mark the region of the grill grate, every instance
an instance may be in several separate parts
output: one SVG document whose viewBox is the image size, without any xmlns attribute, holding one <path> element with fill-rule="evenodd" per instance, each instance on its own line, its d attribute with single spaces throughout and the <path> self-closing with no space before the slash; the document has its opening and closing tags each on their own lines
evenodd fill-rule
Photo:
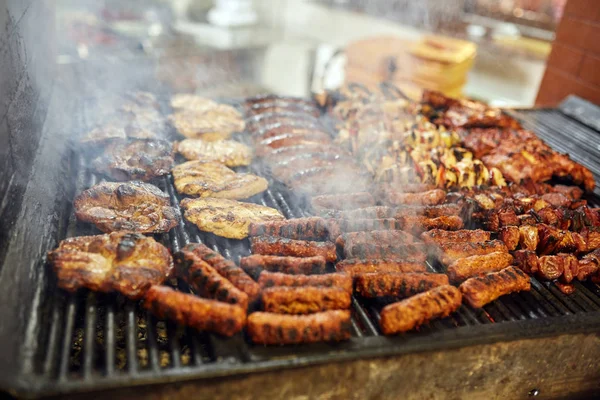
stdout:
<svg viewBox="0 0 600 400">
<path fill-rule="evenodd" d="M 186 379 L 213 377 L 363 357 L 456 347 L 464 345 L 554 334 L 588 329 L 596 324 L 600 309 L 600 287 L 588 282 L 575 284 L 578 290 L 571 296 L 563 295 L 553 284 L 532 279 L 532 292 L 508 295 L 480 309 L 473 309 L 464 305 L 452 316 L 423 325 L 416 331 L 390 338 L 382 336 L 379 327 L 380 311 L 386 302 L 352 297 L 352 339 L 348 342 L 332 344 L 325 343 L 297 346 L 268 347 L 253 345 L 241 333 L 229 339 L 199 332 L 156 319 L 137 304 L 118 295 L 99 294 L 83 291 L 73 295 L 55 289 L 55 283 L 51 277 L 48 281 L 49 312 L 41 319 L 39 336 L 40 361 L 36 366 L 38 390 L 50 393 L 100 389 Z M 518 117 L 551 145 L 561 151 L 570 150 L 574 159 L 600 171 L 600 155 L 584 149 L 585 135 L 570 144 L 561 139 L 556 127 L 570 127 L 569 121 L 561 121 L 555 126 L 552 118 L 557 112 L 520 112 Z M 249 253 L 248 241 L 227 240 L 199 231 L 193 224 L 183 221 L 168 234 L 156 235 L 156 239 L 175 251 L 191 242 L 202 242 L 236 262 Z M 268 190 L 250 201 L 279 209 L 288 218 L 307 216 L 302 200 L 271 181 Z M 84 156 L 73 155 L 77 169 L 77 191 L 81 191 L 100 180 L 86 168 Z M 88 224 L 78 223 L 71 212 L 66 237 L 101 233 Z M 155 183 L 168 193 L 174 206 L 179 205 L 179 199 L 170 176 Z M 183 291 L 190 291 L 184 282 L 173 280 L 171 284 Z M 440 265 L 431 264 L 430 269 L 439 272 Z M 590 203 L 599 206 L 598 198 L 592 198 Z"/>
</svg>

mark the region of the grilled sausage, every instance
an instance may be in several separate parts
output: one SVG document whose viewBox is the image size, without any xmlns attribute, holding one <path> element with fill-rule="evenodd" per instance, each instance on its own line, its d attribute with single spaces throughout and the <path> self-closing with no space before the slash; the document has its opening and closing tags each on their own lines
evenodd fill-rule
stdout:
<svg viewBox="0 0 600 400">
<path fill-rule="evenodd" d="M 486 254 L 484 255 L 477 255 L 459 259 L 453 262 L 447 269 L 447 273 L 451 281 L 458 283 L 463 281 L 471 277 L 487 273 L 501 270 L 511 265 L 513 258 L 510 253 L 496 252 Z"/>
<path fill-rule="evenodd" d="M 379 272 L 373 273 L 362 274 L 355 279 L 355 291 L 364 297 L 381 297 L 385 296 L 408 297 L 428 290 L 435 287 L 449 284 L 448 278 L 445 274 L 423 273 L 402 273 Z"/>
<path fill-rule="evenodd" d="M 399 245 L 392 243 L 378 243 L 355 243 L 350 245 L 346 245 L 343 250 L 344 258 L 361 258 L 365 259 L 392 258 L 409 258 L 418 261 L 423 262 L 427 259 L 429 247 L 426 244 L 418 243 Z"/>
<path fill-rule="evenodd" d="M 446 191 L 439 189 L 435 189 L 429 191 L 417 193 L 405 193 L 389 190 L 384 192 L 384 197 L 386 202 L 391 205 L 435 205 L 443 203 L 446 197 Z"/>
<path fill-rule="evenodd" d="M 371 206 L 369 207 L 365 207 L 352 210 L 340 211 L 335 216 L 336 218 L 352 220 L 359 219 L 385 219 L 394 217 L 396 213 L 396 208 L 384 206 Z"/>
<path fill-rule="evenodd" d="M 518 247 L 520 239 L 520 230 L 518 226 L 506 226 L 499 229 L 498 234 L 498 239 L 504 242 L 507 247 L 509 251 L 513 251 Z"/>
<path fill-rule="evenodd" d="M 458 259 L 468 257 L 474 255 L 482 255 L 497 252 L 509 252 L 506 246 L 501 240 L 489 240 L 491 241 L 477 242 L 473 243 L 469 242 L 449 242 L 437 243 L 442 252 L 441 259 L 442 263 L 448 265 Z"/>
<path fill-rule="evenodd" d="M 352 220 L 348 219 L 335 219 L 329 220 L 331 225 L 330 230 L 342 233 L 367 231 L 382 230 L 392 230 L 397 229 L 397 223 L 396 219 L 390 218 L 385 219 L 356 219 Z"/>
<path fill-rule="evenodd" d="M 530 291 L 530 279 L 524 272 L 517 268 L 513 267 L 508 267 L 498 272 L 495 272 L 481 276 L 471 278 L 467 280 L 460 285 L 460 290 L 465 301 L 474 308 L 480 308 L 502 296 L 513 292 L 526 291 Z"/>
<path fill-rule="evenodd" d="M 252 313 L 248 318 L 247 333 L 251 341 L 258 344 L 272 345 L 311 343 L 325 341 L 337 341 L 348 340 L 351 335 L 351 328 L 350 311 L 344 310 L 332 310 L 308 315 L 285 315 L 263 312 Z"/>
<path fill-rule="evenodd" d="M 252 276 L 258 277 L 261 271 L 278 272 L 289 274 L 322 274 L 326 272 L 326 262 L 325 258 L 321 256 L 307 257 L 290 257 L 280 256 L 258 255 L 253 255 L 241 258 L 240 263 L 241 267 Z"/>
<path fill-rule="evenodd" d="M 259 285 L 263 288 L 267 288 L 275 286 L 303 287 L 307 286 L 328 287 L 335 287 L 340 288 L 352 294 L 352 279 L 349 275 L 340 273 L 334 273 L 318 275 L 295 275 L 264 271 L 260 275 L 258 281 Z"/>
<path fill-rule="evenodd" d="M 198 330 L 212 332 L 226 336 L 231 336 L 241 331 L 246 321 L 246 310 L 238 306 L 212 300 L 202 299 L 190 294 L 182 293 L 165 286 L 152 286 L 146 294 L 143 303 L 144 307 L 161 319 L 167 318 L 179 324 L 189 326 Z"/>
<path fill-rule="evenodd" d="M 434 218 L 442 216 L 455 216 L 460 215 L 462 211 L 462 207 L 456 204 L 439 204 L 441 205 L 419 206 L 404 206 L 397 208 L 395 208 L 396 212 L 393 216 L 397 218 L 404 216 L 416 216 L 421 215 L 430 218 Z"/>
<path fill-rule="evenodd" d="M 212 267 L 190 251 L 182 250 L 174 255 L 175 264 L 177 276 L 189 284 L 196 292 L 199 296 L 238 305 L 244 309 L 248 307 L 248 297 L 245 293 L 238 289 L 229 281 L 222 276 Z"/>
<path fill-rule="evenodd" d="M 411 330 L 416 327 L 435 318 L 442 318 L 449 315 L 460 307 L 462 298 L 461 293 L 457 288 L 448 285 L 444 285 L 416 295 L 395 303 L 385 306 L 381 312 L 380 328 L 385 335 L 390 335 Z"/>
<path fill-rule="evenodd" d="M 304 257 L 323 256 L 329 262 L 335 262 L 337 258 L 335 246 L 332 242 L 321 242 L 296 240 L 266 236 L 258 236 L 250 239 L 251 243 L 251 249 L 252 253 L 266 255 L 276 255 L 285 256 Z"/>
<path fill-rule="evenodd" d="M 372 260 L 364 259 L 348 259 L 338 262 L 336 265 L 336 270 L 350 275 L 354 277 L 365 273 L 386 272 L 408 273 L 413 272 L 425 272 L 427 269 L 424 263 L 413 260 L 392 260 L 376 259 Z"/>
<path fill-rule="evenodd" d="M 202 244 L 192 243 L 185 246 L 182 250 L 190 251 L 214 268 L 218 273 L 228 280 L 237 288 L 248 295 L 249 301 L 254 301 L 259 297 L 260 291 L 259 285 L 239 267 L 232 261 L 225 258 L 222 255 Z"/>
<path fill-rule="evenodd" d="M 335 309 L 349 309 L 351 302 L 350 294 L 346 291 L 340 288 L 322 287 L 293 287 L 278 286 L 269 288 L 263 290 L 262 297 L 264 311 L 285 314 L 306 314 Z"/>
<path fill-rule="evenodd" d="M 307 218 L 301 218 L 278 221 L 274 221 L 259 223 L 251 223 L 249 227 L 249 236 L 259 236 L 263 235 L 283 237 L 291 239 L 312 240 L 323 240 L 329 237 L 329 224 L 325 219 L 318 217 L 311 217 Z"/>
<path fill-rule="evenodd" d="M 352 246 L 356 244 L 375 243 L 389 245 L 402 244 L 409 244 L 419 242 L 419 240 L 409 233 L 397 230 L 374 230 L 376 231 L 362 232 L 355 232 L 345 233 L 339 236 L 336 240 L 336 245 L 342 249 L 346 246 Z"/>
<path fill-rule="evenodd" d="M 397 218 L 397 229 L 401 229 L 415 234 L 419 234 L 425 231 L 433 229 L 450 230 L 458 230 L 464 227 L 463 220 L 457 216 L 442 216 L 434 218 L 430 218 L 423 216 L 401 216 Z"/>
<path fill-rule="evenodd" d="M 480 229 L 474 230 L 464 230 L 450 231 L 439 229 L 433 229 L 421 234 L 421 238 L 424 242 L 429 243 L 456 242 L 481 242 L 490 240 L 491 233 Z"/>
</svg>

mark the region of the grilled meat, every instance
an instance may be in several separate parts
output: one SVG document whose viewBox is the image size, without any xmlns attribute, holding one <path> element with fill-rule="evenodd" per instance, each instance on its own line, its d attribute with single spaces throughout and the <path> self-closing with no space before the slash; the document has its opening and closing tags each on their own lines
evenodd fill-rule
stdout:
<svg viewBox="0 0 600 400">
<path fill-rule="evenodd" d="M 305 287 L 309 286 L 324 287 L 331 287 L 340 288 L 351 294 L 352 292 L 352 279 L 350 275 L 339 273 L 334 273 L 318 275 L 288 274 L 275 272 L 261 271 L 258 281 L 259 285 L 263 288 L 267 288 L 276 286 L 297 287 Z"/>
<path fill-rule="evenodd" d="M 309 115 L 317 118 L 320 114 L 319 110 L 313 106 L 308 106 L 304 104 L 296 103 L 271 102 L 269 103 L 264 103 L 256 104 L 248 108 L 246 112 L 250 115 L 259 115 L 269 113 L 295 113 L 300 116 Z"/>
<path fill-rule="evenodd" d="M 138 125 L 136 122 L 122 116 L 123 115 L 118 115 L 97 126 L 83 136 L 80 140 L 81 143 L 86 144 L 98 144 L 103 145 L 113 140 L 140 139 L 159 139 L 160 137 L 159 131 L 147 129 Z"/>
<path fill-rule="evenodd" d="M 304 159 L 297 162 L 291 163 L 284 166 L 275 165 L 270 168 L 272 176 L 279 181 L 289 184 L 299 177 L 303 177 L 316 171 L 320 171 L 320 168 L 325 167 L 337 168 L 339 170 L 356 168 L 356 164 L 353 160 L 349 160 L 316 158 L 317 159 Z"/>
<path fill-rule="evenodd" d="M 539 261 L 538 257 L 534 251 L 530 250 L 518 250 L 513 252 L 514 262 L 513 264 L 524 272 L 531 275 L 536 273 L 539 269 Z"/>
<path fill-rule="evenodd" d="M 333 219 L 329 220 L 331 230 L 342 233 L 357 232 L 364 232 L 382 230 L 394 230 L 399 228 L 396 219 L 390 218 L 385 219 Z"/>
<path fill-rule="evenodd" d="M 483 276 L 474 277 L 467 280 L 460 285 L 460 290 L 465 301 L 471 306 L 475 308 L 480 308 L 502 296 L 510 293 L 530 290 L 530 278 L 518 268 L 508 267 L 500 271 L 487 274 Z"/>
<path fill-rule="evenodd" d="M 346 310 L 332 310 L 308 315 L 284 315 L 272 313 L 260 312 L 252 313 L 248 318 L 247 333 L 251 341 L 258 344 L 271 345 L 310 343 L 325 341 L 339 341 L 351 339 L 351 327 L 350 312 Z"/>
<path fill-rule="evenodd" d="M 471 277 L 492 272 L 499 271 L 509 266 L 513 261 L 513 257 L 511 254 L 502 252 L 495 252 L 483 255 L 477 255 L 458 259 L 448 266 L 447 273 L 450 279 L 454 283 L 459 283 Z"/>
<path fill-rule="evenodd" d="M 199 298 L 191 294 L 182 293 L 165 286 L 152 286 L 146 294 L 143 304 L 145 308 L 161 319 L 169 319 L 179 324 L 191 327 L 199 331 L 213 332 L 225 336 L 232 336 L 242 330 L 246 321 L 246 310 L 238 306 L 217 301 Z"/>
<path fill-rule="evenodd" d="M 304 257 L 323 256 L 329 262 L 335 262 L 337 258 L 336 253 L 335 244 L 328 242 L 321 242 L 297 240 L 266 236 L 258 236 L 250 238 L 251 244 L 251 250 L 254 254 Z"/>
<path fill-rule="evenodd" d="M 374 206 L 375 204 L 375 200 L 371 193 L 365 192 L 360 192 L 356 193 L 338 194 L 322 195 L 311 197 L 311 205 L 314 210 L 319 209 L 352 210 L 356 208 Z"/>
<path fill-rule="evenodd" d="M 355 232 L 345 233 L 339 236 L 336 240 L 336 245 L 342 249 L 347 246 L 352 247 L 357 244 L 369 244 L 374 243 L 378 245 L 392 245 L 399 244 L 397 245 L 416 243 L 420 241 L 412 235 L 406 232 L 397 230 L 373 230 L 375 231 L 361 232 Z"/>
<path fill-rule="evenodd" d="M 542 256 L 538 258 L 538 269 L 537 274 L 540 278 L 548 280 L 554 280 L 562 277 L 565 272 L 567 272 L 566 283 L 570 282 L 572 280 L 572 276 L 577 276 L 578 268 L 578 261 L 576 257 L 570 254 L 556 254 L 558 255 L 546 256 Z"/>
<path fill-rule="evenodd" d="M 80 288 L 86 288 L 94 291 L 105 292 L 119 292 L 131 299 L 139 299 L 153 285 L 161 284 L 170 273 L 173 267 L 173 262 L 168 249 L 151 238 L 138 233 L 122 232 L 114 232 L 109 234 L 68 238 L 62 241 L 58 248 L 48 253 L 48 258 L 57 276 L 59 287 L 70 292 L 74 292 Z"/>
<path fill-rule="evenodd" d="M 393 215 L 397 218 L 405 216 L 424 216 L 428 218 L 435 218 L 443 216 L 456 216 L 461 215 L 462 209 L 459 205 L 455 204 L 439 204 L 441 205 L 421 206 L 404 206 L 395 209 L 396 213 Z"/>
<path fill-rule="evenodd" d="M 279 221 L 251 224 L 249 228 L 249 236 L 259 236 L 263 235 L 283 237 L 291 239 L 310 240 L 323 240 L 330 237 L 330 224 L 322 218 L 318 217 L 309 217 L 305 218 L 299 218 Z"/>
<path fill-rule="evenodd" d="M 519 226 L 519 244 L 522 249 L 536 251 L 539 241 L 539 237 L 538 230 L 536 226 L 528 225 L 523 226 Z"/>
<path fill-rule="evenodd" d="M 212 161 L 221 163 L 229 167 L 246 166 L 250 164 L 253 156 L 252 151 L 248 146 L 238 142 L 230 140 L 221 140 L 209 142 L 199 139 L 186 139 L 173 145 L 174 149 L 189 160 Z"/>
<path fill-rule="evenodd" d="M 355 289 L 357 293 L 364 297 L 382 297 L 386 296 L 407 297 L 423 292 L 435 287 L 449 284 L 448 278 L 445 274 L 423 273 L 412 273 L 379 272 L 373 273 L 361 274 L 355 278 Z"/>
<path fill-rule="evenodd" d="M 329 310 L 342 309 L 349 309 L 351 302 L 350 294 L 341 288 L 333 287 L 315 287 L 311 286 L 303 287 L 293 287 L 277 286 L 264 289 L 262 293 L 262 299 L 264 311 L 269 312 L 285 314 L 307 314 Z"/>
<path fill-rule="evenodd" d="M 222 255 L 202 244 L 190 243 L 185 246 L 181 251 L 190 252 L 207 263 L 213 268 L 222 276 L 228 280 L 238 289 L 245 293 L 249 298 L 251 302 L 258 298 L 260 291 L 259 285 L 239 267 L 232 261 L 225 258 Z"/>
<path fill-rule="evenodd" d="M 406 193 L 389 190 L 384 191 L 383 195 L 386 202 L 391 205 L 437 205 L 443 203 L 446 197 L 446 191 L 439 189 L 435 189 L 430 191 L 415 193 Z"/>
<path fill-rule="evenodd" d="M 256 106 L 260 104 L 275 104 L 279 105 L 296 104 L 304 107 L 313 108 L 314 104 L 309 100 L 304 99 L 299 97 L 283 96 L 272 94 L 263 94 L 254 96 L 245 99 L 245 107 L 252 107 Z"/>
<path fill-rule="evenodd" d="M 446 317 L 455 311 L 460 307 L 462 298 L 461 293 L 457 288 L 448 285 L 444 285 L 416 295 L 395 303 L 385 306 L 381 312 L 380 328 L 385 335 L 390 335 L 399 333 L 409 331 L 433 319 Z"/>
<path fill-rule="evenodd" d="M 484 231 L 479 229 L 475 230 L 461 230 L 451 231 L 439 229 L 434 229 L 421 233 L 421 238 L 424 242 L 429 243 L 458 242 L 482 242 L 490 240 L 490 232 Z"/>
<path fill-rule="evenodd" d="M 188 198 L 181 201 L 181 206 L 184 210 L 184 217 L 191 222 L 197 225 L 200 230 L 210 232 L 223 237 L 235 239 L 242 239 L 248 236 L 248 230 L 250 223 L 258 222 L 282 220 L 285 218 L 276 209 L 256 204 L 240 202 L 235 200 L 208 198 L 190 199 Z"/>
<path fill-rule="evenodd" d="M 330 142 L 330 137 L 328 133 L 320 130 L 297 128 L 288 130 L 278 131 L 274 129 L 264 132 L 261 136 L 253 138 L 255 147 L 261 148 L 264 147 L 277 148 L 293 146 L 297 144 L 293 139 L 303 139 L 309 141 L 314 141 L 326 144 Z"/>
<path fill-rule="evenodd" d="M 393 217 L 396 213 L 396 208 L 384 206 L 371 206 L 350 210 L 345 210 L 345 211 L 329 209 L 322 209 L 324 216 L 335 218 L 350 220 L 363 219 L 388 219 Z"/>
<path fill-rule="evenodd" d="M 359 243 L 346 244 L 343 249 L 344 258 L 378 259 L 383 258 L 397 258 L 401 259 L 408 258 L 416 261 L 425 262 L 428 255 L 428 245 L 417 243 L 398 245 L 394 243 L 379 243 L 375 242 L 371 243 Z"/>
<path fill-rule="evenodd" d="M 600 249 L 597 249 L 592 252 L 584 256 L 579 261 L 579 266 L 577 276 L 578 280 L 582 281 L 592 276 L 598 276 L 598 272 L 600 269 Z"/>
<path fill-rule="evenodd" d="M 329 133 L 325 130 L 321 128 L 316 128 L 313 126 L 304 126 L 280 124 L 272 125 L 266 129 L 262 129 L 258 132 L 255 132 L 252 138 L 255 144 L 262 143 L 264 144 L 263 140 L 277 137 L 288 136 L 304 136 L 316 133 L 323 134 L 329 136 Z M 272 116 L 279 116 L 282 114 L 275 114 Z M 286 114 L 287 116 L 291 116 L 291 114 Z"/>
<path fill-rule="evenodd" d="M 251 197 L 264 191 L 268 188 L 268 183 L 266 179 L 252 174 L 235 172 L 219 162 L 198 160 L 196 161 L 191 161 L 175 166 L 172 171 L 175 188 L 180 193 L 194 196 L 235 199 L 245 199 Z"/>
<path fill-rule="evenodd" d="M 102 154 L 91 162 L 98 172 L 105 174 L 119 181 L 137 180 L 148 181 L 160 176 L 167 175 L 170 171 L 173 165 L 173 155 L 170 143 L 162 140 L 153 140 L 132 139 L 128 140 L 114 140 L 106 145 Z"/>
<path fill-rule="evenodd" d="M 386 272 L 393 273 L 402 273 L 425 272 L 427 269 L 424 263 L 414 260 L 374 259 L 370 260 L 366 259 L 347 259 L 336 263 L 336 269 L 337 271 L 348 274 L 354 277 L 367 273 L 382 273 Z"/>
<path fill-rule="evenodd" d="M 401 229 L 412 233 L 416 235 L 428 230 L 436 229 L 443 230 L 458 230 L 464 227 L 463 220 L 457 216 L 442 216 L 435 218 L 428 218 L 424 216 L 402 216 L 397 218 L 397 229 Z"/>
<path fill-rule="evenodd" d="M 256 152 L 257 156 L 262 157 L 271 154 L 274 149 L 287 148 L 296 146 L 313 145 L 326 145 L 330 143 L 330 138 L 317 135 L 303 137 L 301 136 L 282 138 L 272 141 L 267 145 L 260 147 L 256 147 Z"/>
<path fill-rule="evenodd" d="M 243 292 L 235 287 L 230 281 L 226 279 L 207 263 L 190 251 L 184 250 L 175 254 L 174 257 L 177 276 L 187 282 L 194 291 L 201 297 L 213 299 L 227 303 L 238 305 L 244 309 L 247 309 L 248 303 L 248 296 Z"/>
<path fill-rule="evenodd" d="M 189 138 L 201 138 L 205 134 L 219 132 L 229 133 L 234 132 L 240 132 L 244 130 L 245 124 L 239 112 L 231 106 L 219 104 L 215 106 L 202 109 L 182 109 L 169 116 L 170 120 L 180 134 Z"/>
<path fill-rule="evenodd" d="M 569 283 L 555 282 L 555 286 L 564 294 L 569 295 L 575 292 L 575 288 L 574 284 Z"/>
<path fill-rule="evenodd" d="M 508 250 L 505 244 L 499 240 L 489 240 L 491 241 L 475 242 L 449 242 L 437 243 L 442 253 L 441 260 L 444 264 L 449 265 L 458 259 L 468 257 L 474 255 L 483 255 L 495 252 L 503 252 L 507 254 Z"/>
<path fill-rule="evenodd" d="M 370 180 L 358 167 L 350 168 L 341 168 L 334 164 L 329 166 L 318 167 L 314 169 L 302 171 L 301 176 L 292 176 L 287 184 L 292 189 L 310 196 L 317 193 L 330 194 L 348 194 L 358 190 L 363 191 L 369 190 Z"/>
<path fill-rule="evenodd" d="M 80 193 L 74 200 L 75 215 L 80 220 L 93 223 L 102 231 L 108 233 L 115 231 L 130 231 L 144 233 L 168 232 L 179 223 L 181 216 L 178 209 L 170 206 L 169 196 L 154 185 L 136 181 L 125 183 L 119 183 L 105 182 L 94 186 Z"/>
<path fill-rule="evenodd" d="M 504 242 L 507 247 L 509 251 L 513 251 L 518 247 L 521 235 L 520 230 L 518 226 L 506 226 L 499 229 L 498 234 L 498 239 Z"/>
<path fill-rule="evenodd" d="M 218 106 L 218 103 L 210 99 L 191 94 L 184 93 L 180 93 L 172 96 L 170 102 L 171 107 L 174 109 L 185 109 L 193 111 L 201 112 L 205 110 L 214 108 Z"/>
<path fill-rule="evenodd" d="M 271 256 L 269 255 L 251 255 L 246 257 L 242 257 L 240 261 L 240 266 L 253 277 L 258 277 L 261 271 L 278 272 L 289 274 L 307 275 L 316 274 L 324 274 L 326 271 L 326 259 L 322 256 L 304 257 Z"/>
</svg>

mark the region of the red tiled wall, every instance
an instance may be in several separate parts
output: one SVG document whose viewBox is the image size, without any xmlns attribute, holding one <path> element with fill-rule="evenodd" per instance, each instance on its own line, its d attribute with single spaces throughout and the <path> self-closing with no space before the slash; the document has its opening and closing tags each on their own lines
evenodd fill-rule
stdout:
<svg viewBox="0 0 600 400">
<path fill-rule="evenodd" d="M 563 17 L 558 27 L 554 44 L 547 64 L 547 68 L 540 87 L 536 101 L 536 105 L 547 106 L 555 106 L 570 94 L 575 94 L 597 104 L 600 104 L 600 0 L 569 0 L 565 8 Z"/>
</svg>

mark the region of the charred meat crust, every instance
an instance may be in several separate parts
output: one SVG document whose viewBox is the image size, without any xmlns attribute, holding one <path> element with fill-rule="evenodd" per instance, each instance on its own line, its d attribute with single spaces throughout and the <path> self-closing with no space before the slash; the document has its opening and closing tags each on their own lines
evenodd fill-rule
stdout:
<svg viewBox="0 0 600 400">
<path fill-rule="evenodd" d="M 323 256 L 303 257 L 273 256 L 269 255 L 251 255 L 246 257 L 242 257 L 240 261 L 240 266 L 253 277 L 257 277 L 262 271 L 277 272 L 288 274 L 310 275 L 313 274 L 324 274 L 326 271 L 326 260 Z"/>
<path fill-rule="evenodd" d="M 483 276 L 474 277 L 467 280 L 460 285 L 460 290 L 465 301 L 471 306 L 475 308 L 480 308 L 503 295 L 515 292 L 530 290 L 530 278 L 518 268 L 508 267 L 500 271 L 487 274 Z"/>
<path fill-rule="evenodd" d="M 449 284 L 448 278 L 445 274 L 423 273 L 402 273 L 378 272 L 374 273 L 361 274 L 355 278 L 355 289 L 357 293 L 364 297 L 382 297 L 386 296 L 409 297 L 419 293 L 424 292 L 435 287 Z"/>
<path fill-rule="evenodd" d="M 323 287 L 332 287 L 339 288 L 351 294 L 352 292 L 352 279 L 349 275 L 340 273 L 333 273 L 318 275 L 304 275 L 300 274 L 294 275 L 275 272 L 263 271 L 260 274 L 258 281 L 259 285 L 263 288 L 267 288 L 277 286 L 300 287 L 312 286 Z"/>
<path fill-rule="evenodd" d="M 451 264 L 446 270 L 451 282 L 459 283 L 471 277 L 492 272 L 499 271 L 509 266 L 513 261 L 513 257 L 511 254 L 502 252 L 495 252 L 483 255 L 476 255 L 458 259 Z"/>
<path fill-rule="evenodd" d="M 294 287 L 276 286 L 262 290 L 262 294 L 263 310 L 269 312 L 287 314 L 308 314 L 322 311 L 338 309 L 349 309 L 351 302 L 350 294 L 341 288 L 331 287 L 314 287 L 310 286 L 302 287 Z"/>
<path fill-rule="evenodd" d="M 478 242 L 489 241 L 491 238 L 491 232 L 485 231 L 479 229 L 475 230 L 464 230 L 450 231 L 439 229 L 434 229 L 421 233 L 421 239 L 426 243 L 457 242 Z"/>
<path fill-rule="evenodd" d="M 330 225 L 327 220 L 319 217 L 309 217 L 305 218 L 299 218 L 280 221 L 275 221 L 260 223 L 252 223 L 249 227 L 249 236 L 273 236 L 287 238 L 297 240 L 323 240 L 330 237 Z"/>
<path fill-rule="evenodd" d="M 351 276 L 355 277 L 365 273 L 390 272 L 404 273 L 417 272 L 425 272 L 427 269 L 424 263 L 413 260 L 374 259 L 370 260 L 366 259 L 347 259 L 336 263 L 336 269 L 337 271 L 348 274 Z"/>
<path fill-rule="evenodd" d="M 332 242 L 325 242 L 305 241 L 266 236 L 258 236 L 250 238 L 252 253 L 256 254 L 301 257 L 323 256 L 329 262 L 335 262 L 337 258 L 335 246 Z"/>
</svg>

